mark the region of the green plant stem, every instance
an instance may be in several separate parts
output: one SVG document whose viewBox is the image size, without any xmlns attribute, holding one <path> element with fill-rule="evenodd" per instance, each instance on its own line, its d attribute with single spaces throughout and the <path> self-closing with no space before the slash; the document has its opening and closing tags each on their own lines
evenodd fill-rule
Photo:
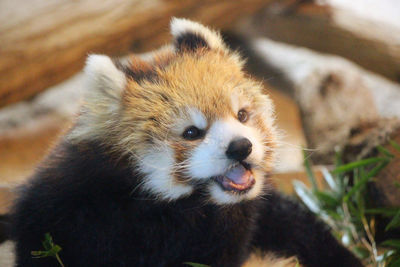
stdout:
<svg viewBox="0 0 400 267">
<path fill-rule="evenodd" d="M 344 225 L 345 225 L 350 229 L 353 239 L 357 241 L 357 242 L 361 242 L 361 239 L 358 234 L 352 222 L 351 221 L 351 216 L 346 202 L 344 202 L 342 206 L 343 211 L 344 215 Z"/>
<path fill-rule="evenodd" d="M 65 267 L 65 266 L 61 260 L 61 259 L 58 254 L 58 252 L 55 256 L 58 262 L 61 266 L 61 267 Z"/>
<path fill-rule="evenodd" d="M 374 265 L 375 264 L 377 263 L 377 259 L 378 255 L 377 252 L 376 243 L 372 234 L 370 230 L 369 224 L 368 223 L 364 215 L 361 218 L 362 224 L 368 238 L 369 244 L 371 244 L 371 252 L 373 256 Z"/>
<path fill-rule="evenodd" d="M 304 166 L 307 174 L 307 176 L 310 181 L 311 182 L 313 191 L 319 190 L 318 189 L 318 187 L 316 181 L 311 165 L 310 160 L 309 160 L 305 150 L 303 149 Z"/>
</svg>

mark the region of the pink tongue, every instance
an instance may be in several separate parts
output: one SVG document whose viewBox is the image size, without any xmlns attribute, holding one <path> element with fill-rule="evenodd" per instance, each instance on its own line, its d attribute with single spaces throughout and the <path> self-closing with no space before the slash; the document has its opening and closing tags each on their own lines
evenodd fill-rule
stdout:
<svg viewBox="0 0 400 267">
<path fill-rule="evenodd" d="M 232 181 L 237 184 L 246 184 L 248 183 L 251 176 L 251 172 L 245 169 L 242 165 L 239 165 L 229 170 L 224 176 L 225 176 Z"/>
</svg>

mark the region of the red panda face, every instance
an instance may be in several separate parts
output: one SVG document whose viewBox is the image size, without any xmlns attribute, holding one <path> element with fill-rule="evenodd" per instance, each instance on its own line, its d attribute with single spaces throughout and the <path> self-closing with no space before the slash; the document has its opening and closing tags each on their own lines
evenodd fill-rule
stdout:
<svg viewBox="0 0 400 267">
<path fill-rule="evenodd" d="M 265 186 L 265 177 L 271 168 L 276 135 L 273 123 L 273 107 L 269 98 L 262 93 L 263 88 L 259 84 L 248 77 L 242 70 L 243 63 L 238 55 L 229 51 L 218 34 L 199 24 L 181 19 L 172 19 L 171 30 L 174 37 L 174 46 L 162 49 L 146 60 L 132 57 L 126 62 L 113 63 L 110 59 L 104 56 L 92 56 L 88 59 L 86 71 L 88 77 L 88 86 L 100 88 L 89 93 L 88 100 L 77 127 L 70 135 L 72 140 L 79 140 L 83 138 L 95 138 L 112 144 L 116 151 L 128 155 L 143 174 L 142 188 L 161 200 L 172 201 L 189 195 L 198 190 L 202 190 L 208 201 L 219 204 L 228 204 L 257 197 Z"/>
</svg>

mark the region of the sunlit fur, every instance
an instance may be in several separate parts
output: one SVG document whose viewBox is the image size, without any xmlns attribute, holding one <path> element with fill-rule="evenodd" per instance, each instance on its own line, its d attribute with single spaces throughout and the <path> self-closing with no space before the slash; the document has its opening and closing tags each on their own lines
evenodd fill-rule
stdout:
<svg viewBox="0 0 400 267">
<path fill-rule="evenodd" d="M 218 34 L 197 23 L 174 19 L 171 25 L 176 44 L 178 38 L 187 31 L 192 31 L 204 38 L 210 46 L 197 48 L 193 50 L 177 49 L 177 45 L 165 48 L 144 59 L 132 56 L 120 68 L 104 56 L 93 55 L 88 58 L 86 69 L 89 91 L 77 126 L 70 135 L 70 140 L 77 142 L 86 139 L 96 139 L 112 145 L 114 152 L 130 155 L 133 161 L 145 175 L 142 187 L 161 200 L 174 200 L 192 193 L 198 183 L 208 184 L 209 200 L 216 203 L 225 204 L 256 197 L 261 193 L 265 185 L 264 176 L 271 170 L 276 134 L 273 122 L 273 106 L 261 85 L 243 72 L 243 62 L 238 54 L 227 50 Z M 210 177 L 225 173 L 235 162 L 226 157 L 225 152 L 230 142 L 236 137 L 246 137 L 253 143 L 253 150 L 248 159 L 252 166 L 256 184 L 247 194 L 240 194 L 222 191 Z M 202 139 L 191 141 L 183 139 L 182 134 L 185 128 L 192 125 L 204 130 L 206 134 Z M 244 108 L 250 115 L 249 121 L 242 123 L 237 120 L 237 112 Z M 143 76 L 134 80 L 136 73 Z"/>
</svg>

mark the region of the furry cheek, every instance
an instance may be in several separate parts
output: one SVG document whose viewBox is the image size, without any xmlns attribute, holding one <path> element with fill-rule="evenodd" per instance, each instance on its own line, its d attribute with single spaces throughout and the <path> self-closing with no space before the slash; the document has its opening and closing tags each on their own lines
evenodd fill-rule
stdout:
<svg viewBox="0 0 400 267">
<path fill-rule="evenodd" d="M 224 172 L 227 168 L 229 164 L 229 160 L 225 158 L 225 152 L 226 146 L 222 143 L 215 140 L 208 134 L 203 141 L 193 152 L 189 159 L 189 166 L 187 171 L 187 175 L 195 179 L 207 179 L 213 176 L 219 175 Z"/>
</svg>

